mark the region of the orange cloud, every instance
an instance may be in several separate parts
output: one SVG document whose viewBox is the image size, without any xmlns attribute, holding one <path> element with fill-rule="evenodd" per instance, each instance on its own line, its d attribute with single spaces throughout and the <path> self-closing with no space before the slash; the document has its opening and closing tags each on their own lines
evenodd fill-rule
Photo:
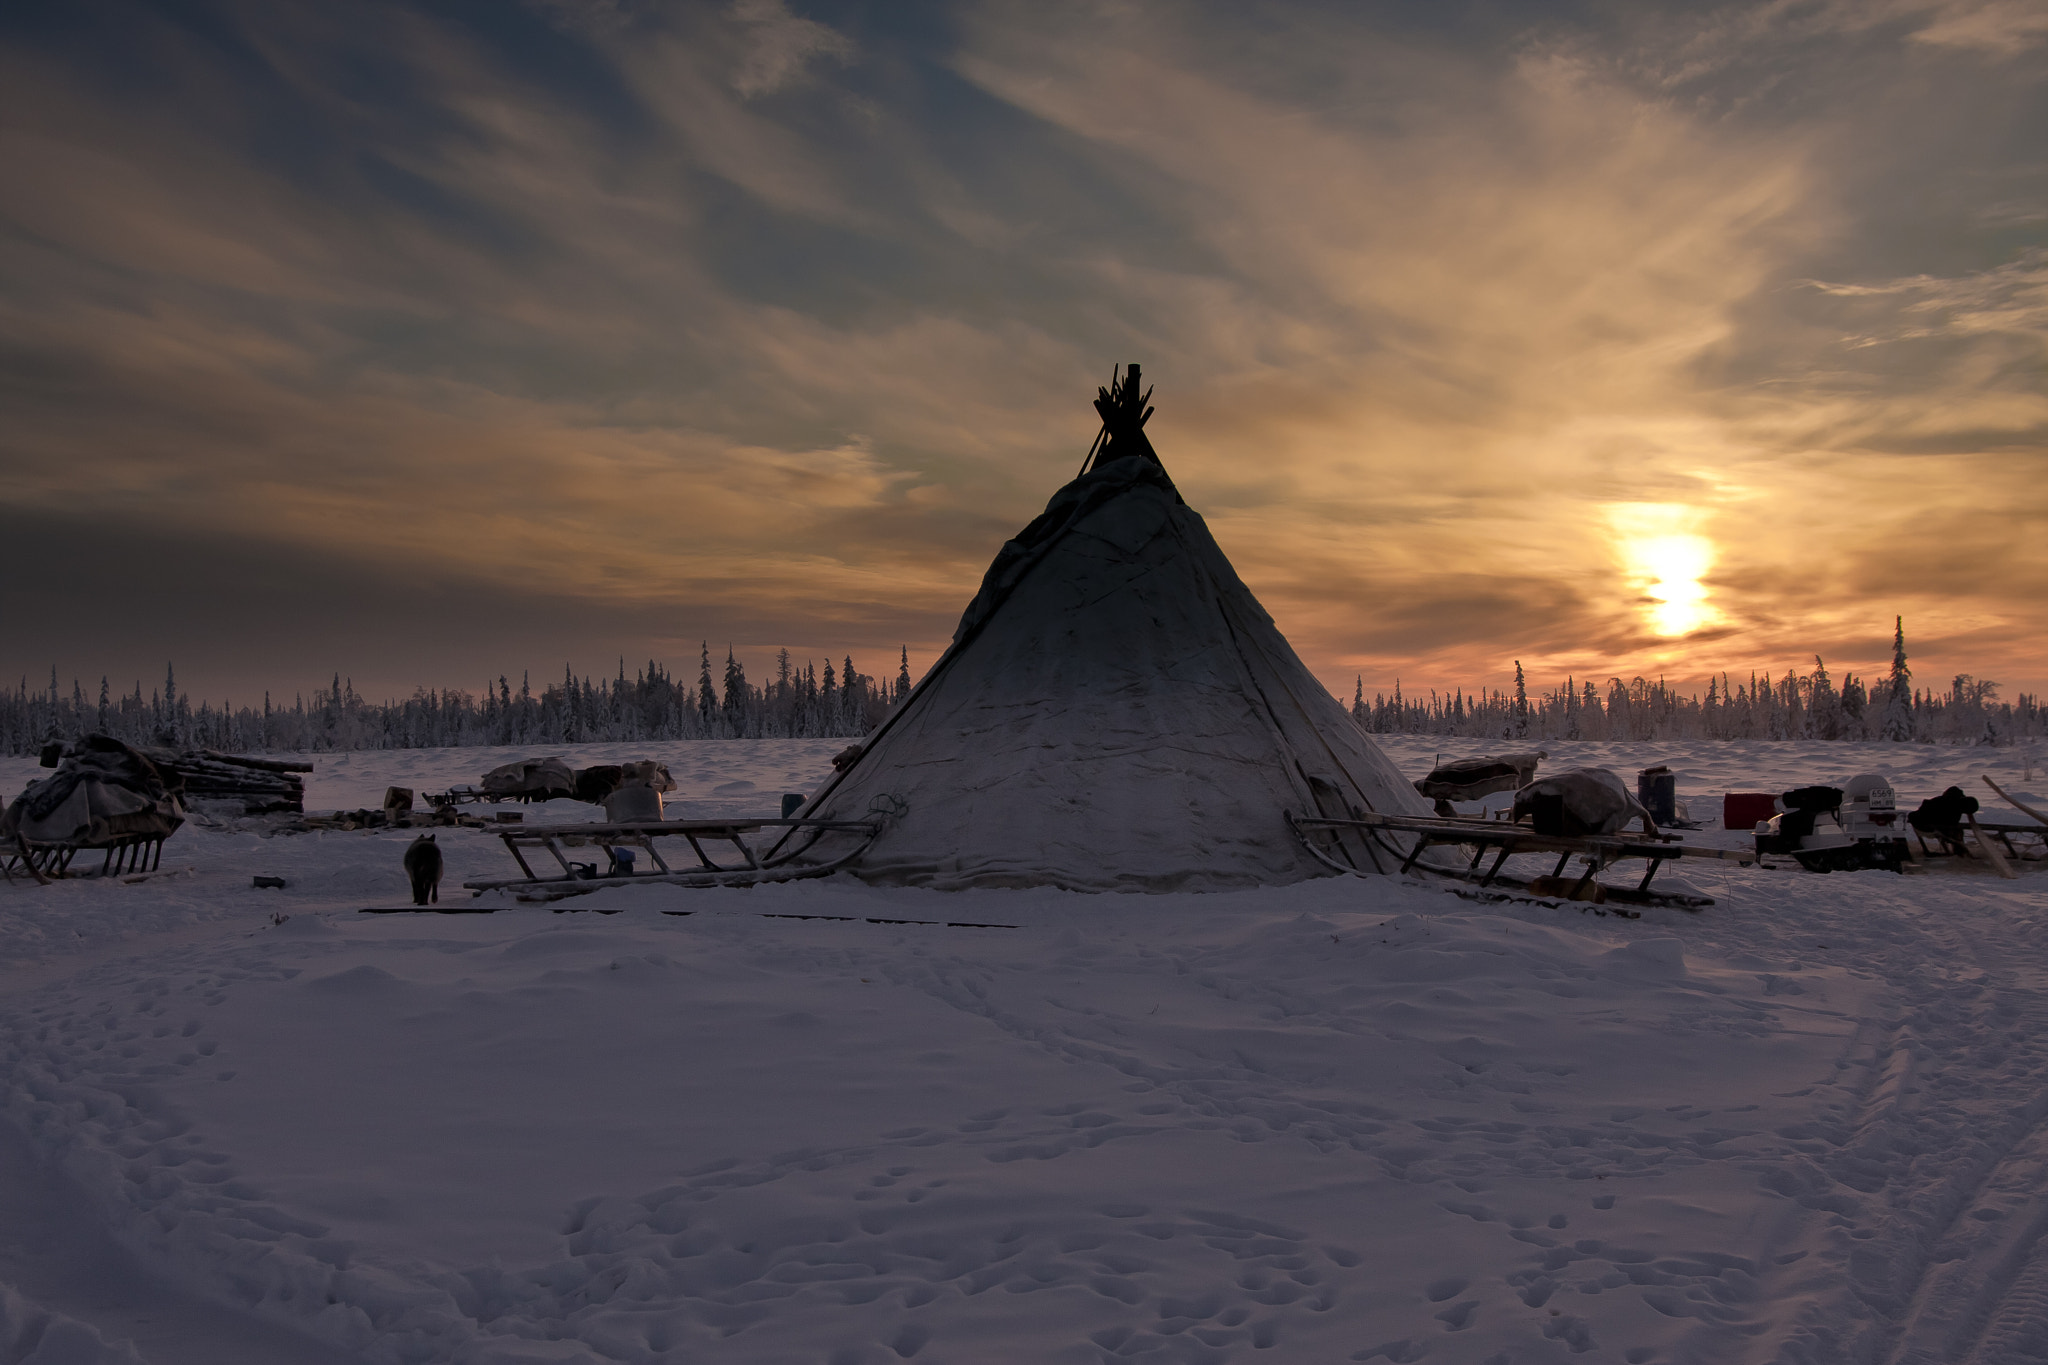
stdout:
<svg viewBox="0 0 2048 1365">
<path fill-rule="evenodd" d="M 548 600 L 672 614 L 674 630 L 616 644 L 635 655 L 691 638 L 690 619 L 753 623 L 755 642 L 936 652 L 994 550 L 1071 473 L 1094 430 L 1086 399 L 1114 361 L 1141 360 L 1160 387 L 1154 432 L 1169 469 L 1325 681 L 1497 682 L 1519 657 L 1535 675 L 1733 671 L 1826 655 L 1836 668 L 1875 666 L 1902 611 L 1924 659 L 2035 688 L 2048 676 L 2037 612 L 2048 578 L 2034 465 L 2048 445 L 2048 274 L 2038 241 L 2040 130 L 1991 146 L 1959 90 L 2025 90 L 2044 59 L 2027 14 L 1997 3 L 1771 7 L 1460 37 L 1312 9 L 1275 11 L 1256 31 L 1172 7 L 970 7 L 943 30 L 850 32 L 768 0 L 724 10 L 555 5 L 560 72 L 490 30 L 407 9 L 251 14 L 233 50 L 161 18 L 136 20 L 167 77 L 149 88 L 114 81 L 89 45 L 54 53 L 0 36 L 0 341 L 10 356 L 0 509 L 55 518 L 81 508 L 196 545 L 225 536 L 502 591 L 508 565 Z M 1943 248 L 1918 259 L 1890 188 L 1981 155 Z M 1910 73 L 1884 126 L 1825 96 L 1875 72 Z M 27 634 L 7 646 L 38 671 L 48 647 Z"/>
</svg>

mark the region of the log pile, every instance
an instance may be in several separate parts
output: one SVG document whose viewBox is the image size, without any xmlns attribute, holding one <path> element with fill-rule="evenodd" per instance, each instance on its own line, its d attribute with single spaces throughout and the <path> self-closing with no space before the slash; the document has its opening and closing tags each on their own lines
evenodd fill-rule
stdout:
<svg viewBox="0 0 2048 1365">
<path fill-rule="evenodd" d="M 241 801 L 245 814 L 303 813 L 303 775 L 315 771 L 313 763 L 231 755 L 208 749 L 182 751 L 163 747 L 127 746 L 97 734 L 75 742 L 52 740 L 40 752 L 41 767 L 56 768 L 67 758 L 97 751 L 116 751 L 141 755 L 157 770 L 167 791 L 188 806 L 193 801 Z"/>
<path fill-rule="evenodd" d="M 144 749 L 145 753 L 187 804 L 196 800 L 241 801 L 245 813 L 252 815 L 279 812 L 302 813 L 304 808 L 304 782 L 300 775 L 314 771 L 312 763 L 228 755 L 209 750 L 179 752 L 165 749 Z"/>
</svg>

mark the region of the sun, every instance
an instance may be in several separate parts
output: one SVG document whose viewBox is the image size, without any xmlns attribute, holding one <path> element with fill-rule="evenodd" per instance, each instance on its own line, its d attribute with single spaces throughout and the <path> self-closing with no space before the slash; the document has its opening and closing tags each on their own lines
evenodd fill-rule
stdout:
<svg viewBox="0 0 2048 1365">
<path fill-rule="evenodd" d="M 1652 630 L 1661 637 L 1674 638 L 1690 634 L 1717 620 L 1720 613 L 1709 603 L 1710 591 L 1702 580 L 1716 561 L 1714 543 L 1695 529 L 1699 514 L 1682 504 L 1613 504 L 1607 509 L 1615 540 L 1615 548 Z"/>
</svg>

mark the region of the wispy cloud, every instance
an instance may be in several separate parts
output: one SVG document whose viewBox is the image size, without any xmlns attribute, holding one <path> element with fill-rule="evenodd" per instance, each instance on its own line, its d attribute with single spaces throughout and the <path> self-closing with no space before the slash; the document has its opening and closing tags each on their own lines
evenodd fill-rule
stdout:
<svg viewBox="0 0 2048 1365">
<path fill-rule="evenodd" d="M 2038 90 L 2044 53 L 2027 10 L 1995 3 L 1722 6 L 1673 16 L 1441 29 L 1372 11 L 1279 7 L 1251 20 L 1161 4 L 980 6 L 906 18 L 753 0 L 725 7 L 563 1 L 474 21 L 405 6 L 121 14 L 150 81 L 127 80 L 120 43 L 0 30 L 1 508 L 54 520 L 79 510 L 197 547 L 228 537 L 294 555 L 500 590 L 510 562 L 537 601 L 589 603 L 593 619 L 672 622 L 615 648 L 660 653 L 702 623 L 755 622 L 760 645 L 934 651 L 995 548 L 1071 472 L 1094 429 L 1085 401 L 1112 361 L 1143 360 L 1161 388 L 1155 431 L 1169 468 L 1322 676 L 1480 681 L 1520 658 L 1539 671 L 1697 671 L 1825 653 L 1875 658 L 1897 610 L 1988 654 L 1959 668 L 2048 679 L 2048 658 L 2017 640 L 2048 577 L 2023 527 L 2043 510 L 2000 473 L 2048 447 L 2041 368 L 2048 275 L 2030 203 L 2048 202 L 2043 134 L 1992 124 L 1990 92 Z M 1716 551 L 1705 581 L 1720 624 L 1684 640 L 1657 637 L 1607 506 L 1681 505 Z M 24 667 L 54 647 L 17 637 Z"/>
<path fill-rule="evenodd" d="M 2003 56 L 2015 55 L 2048 39 L 2048 11 L 2030 0 L 1959 0 L 1921 6 L 1929 22 L 1911 32 L 1912 40 L 1934 46 L 1975 49 Z"/>
<path fill-rule="evenodd" d="M 735 0 L 729 13 L 745 30 L 745 56 L 731 78 L 733 87 L 743 95 L 752 96 L 774 93 L 801 78 L 812 62 L 825 58 L 843 62 L 853 58 L 856 46 L 842 34 L 824 24 L 791 14 L 782 0 Z"/>
</svg>

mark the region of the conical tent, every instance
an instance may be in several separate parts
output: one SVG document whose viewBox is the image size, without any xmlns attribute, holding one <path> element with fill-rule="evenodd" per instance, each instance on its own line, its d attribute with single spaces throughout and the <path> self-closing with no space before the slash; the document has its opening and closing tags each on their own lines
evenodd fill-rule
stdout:
<svg viewBox="0 0 2048 1365">
<path fill-rule="evenodd" d="M 1332 872 L 1305 851 L 1287 822 L 1287 813 L 1344 817 L 1361 811 L 1426 816 L 1430 808 L 1303 664 L 1233 569 L 1200 517 L 1185 505 L 1147 441 L 1136 366 L 1096 400 L 1105 426 L 1087 465 L 995 559 L 946 652 L 859 752 L 802 809 L 804 819 L 884 819 L 882 832 L 851 870 L 867 881 L 941 888 L 1055 886 L 1079 890 L 1208 890 L 1287 883 Z"/>
</svg>

